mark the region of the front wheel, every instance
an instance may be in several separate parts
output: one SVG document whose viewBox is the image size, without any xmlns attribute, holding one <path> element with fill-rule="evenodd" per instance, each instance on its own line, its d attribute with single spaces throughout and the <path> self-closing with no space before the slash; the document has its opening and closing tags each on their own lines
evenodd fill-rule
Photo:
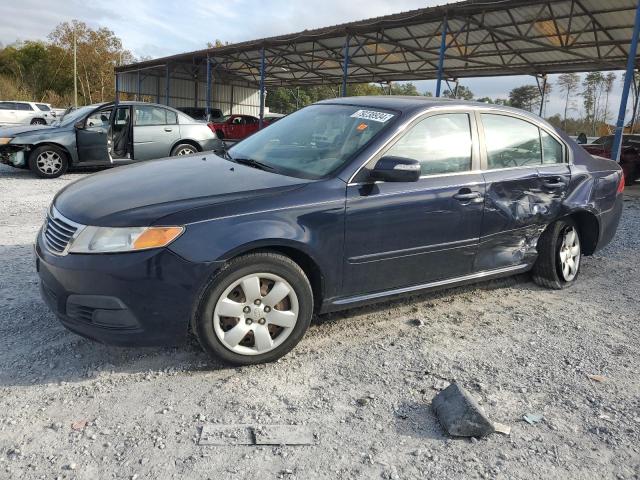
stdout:
<svg viewBox="0 0 640 480">
<path fill-rule="evenodd" d="M 231 364 L 244 365 L 271 362 L 285 355 L 301 340 L 309 325 L 313 314 L 313 294 L 308 280 L 302 269 L 289 258 L 275 253 L 261 252 L 239 257 L 231 261 L 212 278 L 203 295 L 194 322 L 194 331 L 204 350 L 211 355 Z"/>
<path fill-rule="evenodd" d="M 579 231 L 574 221 L 570 219 L 564 219 L 551 224 L 543 233 L 538 241 L 538 257 L 533 268 L 533 278 L 536 283 L 547 288 L 556 289 L 563 289 L 573 284 L 578 276 L 582 257 Z"/>
<path fill-rule="evenodd" d="M 46 125 L 46 121 L 43 119 L 39 118 L 35 118 L 31 121 L 31 125 Z"/>
<path fill-rule="evenodd" d="M 42 178 L 57 178 L 66 172 L 68 168 L 68 158 L 66 152 L 55 146 L 46 145 L 37 148 L 32 151 L 29 156 L 29 168 L 38 176 Z"/>
</svg>

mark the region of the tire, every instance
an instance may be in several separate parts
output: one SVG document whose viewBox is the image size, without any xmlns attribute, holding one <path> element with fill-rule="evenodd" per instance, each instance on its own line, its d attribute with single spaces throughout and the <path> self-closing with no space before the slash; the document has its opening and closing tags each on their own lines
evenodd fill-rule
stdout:
<svg viewBox="0 0 640 480">
<path fill-rule="evenodd" d="M 46 125 L 46 121 L 43 119 L 39 118 L 35 118 L 31 120 L 31 125 Z"/>
<path fill-rule="evenodd" d="M 199 151 L 194 145 L 186 143 L 176 145 L 171 152 L 171 156 L 180 156 L 193 154 Z"/>
<path fill-rule="evenodd" d="M 532 271 L 533 281 L 541 286 L 552 289 L 564 289 L 574 284 L 579 274 L 582 255 L 579 231 L 575 222 L 570 217 L 555 222 L 547 227 L 538 240 L 538 257 Z M 575 237 L 570 236 L 572 231 Z"/>
<path fill-rule="evenodd" d="M 221 140 L 225 138 L 224 132 L 221 130 L 219 129 L 215 132 L 218 138 L 219 139 Z"/>
<path fill-rule="evenodd" d="M 242 256 L 232 260 L 211 278 L 202 295 L 193 322 L 193 330 L 203 349 L 212 356 L 234 365 L 245 365 L 272 362 L 287 354 L 303 337 L 311 321 L 314 306 L 312 288 L 302 269 L 287 256 L 266 252 L 260 252 Z M 221 312 L 231 315 L 226 317 Z"/>
<path fill-rule="evenodd" d="M 56 178 L 64 174 L 68 168 L 68 157 L 65 151 L 58 147 L 50 145 L 45 145 L 35 149 L 30 153 L 28 163 L 31 170 L 40 178 Z"/>
</svg>

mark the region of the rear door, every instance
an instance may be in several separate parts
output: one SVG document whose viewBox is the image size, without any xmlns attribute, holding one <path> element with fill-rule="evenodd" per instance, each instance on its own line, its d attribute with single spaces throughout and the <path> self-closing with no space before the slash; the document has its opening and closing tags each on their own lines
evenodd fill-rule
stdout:
<svg viewBox="0 0 640 480">
<path fill-rule="evenodd" d="M 137 161 L 168 157 L 172 147 L 180 138 L 180 131 L 177 118 L 177 114 L 173 111 L 160 106 L 150 105 L 143 105 L 135 104 L 134 111 L 133 142 L 134 146 L 133 158 Z"/>
<path fill-rule="evenodd" d="M 463 276 L 471 272 L 480 234 L 484 199 L 484 179 L 479 170 L 478 152 L 474 117 L 466 112 L 455 111 L 427 115 L 410 126 L 402 137 L 385 152 L 372 160 L 347 188 L 346 231 L 345 295 L 370 293 L 423 284 L 440 280 Z M 422 169 L 421 178 L 416 182 L 369 182 L 366 173 L 383 154 L 420 160 Z"/>
<path fill-rule="evenodd" d="M 560 203 L 566 194 L 570 173 L 563 144 L 558 138 L 527 119 L 513 114 L 490 112 L 477 113 L 481 135 L 486 196 L 480 244 L 474 270 L 482 271 L 522 265 L 535 259 L 537 240 L 541 231 L 559 215 Z"/>
</svg>

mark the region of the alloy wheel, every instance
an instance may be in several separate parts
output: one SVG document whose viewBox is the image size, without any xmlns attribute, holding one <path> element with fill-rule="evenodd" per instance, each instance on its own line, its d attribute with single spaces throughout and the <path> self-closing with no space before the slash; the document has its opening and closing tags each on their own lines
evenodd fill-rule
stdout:
<svg viewBox="0 0 640 480">
<path fill-rule="evenodd" d="M 195 153 L 196 153 L 195 149 L 188 147 L 184 147 L 177 151 L 177 156 L 189 155 Z"/>
<path fill-rule="evenodd" d="M 298 319 L 299 309 L 298 298 L 292 286 L 280 276 L 269 273 L 253 273 L 245 276 L 233 282 L 222 294 L 217 302 L 213 313 L 214 331 L 217 337 L 226 348 L 240 355 L 255 355 L 264 354 L 278 347 L 290 336 Z"/>
<path fill-rule="evenodd" d="M 578 272 L 581 257 L 581 253 L 579 237 L 575 227 L 567 227 L 561 235 L 561 243 L 559 251 L 560 268 L 563 278 L 566 282 L 572 281 L 576 276 Z"/>
<path fill-rule="evenodd" d="M 44 151 L 38 155 L 36 162 L 38 169 L 43 173 L 50 175 L 54 175 L 60 171 L 63 165 L 62 159 L 59 154 L 54 151 Z"/>
</svg>

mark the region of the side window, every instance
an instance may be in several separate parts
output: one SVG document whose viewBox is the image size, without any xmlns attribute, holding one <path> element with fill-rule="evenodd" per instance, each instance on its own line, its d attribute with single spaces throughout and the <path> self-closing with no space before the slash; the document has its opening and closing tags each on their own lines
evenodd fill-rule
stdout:
<svg viewBox="0 0 640 480">
<path fill-rule="evenodd" d="M 85 128 L 109 128 L 110 124 L 111 109 L 97 111 L 88 116 L 85 122 Z"/>
<path fill-rule="evenodd" d="M 409 130 L 385 155 L 396 156 L 418 160 L 421 164 L 421 175 L 428 175 L 461 172 L 471 170 L 472 143 L 469 114 L 464 113 L 451 113 L 431 116 L 421 121 Z"/>
<path fill-rule="evenodd" d="M 173 125 L 177 124 L 178 122 L 178 118 L 176 113 L 172 111 L 168 110 L 166 110 L 166 124 Z"/>
<path fill-rule="evenodd" d="M 549 164 L 564 163 L 563 148 L 560 142 L 559 142 L 545 131 L 541 129 L 540 133 L 542 145 L 542 156 L 544 164 Z"/>
<path fill-rule="evenodd" d="M 489 114 L 481 114 L 484 131 L 487 154 L 488 168 L 493 169 L 540 165 L 542 161 L 542 154 L 539 128 L 529 122 L 505 115 Z"/>
<path fill-rule="evenodd" d="M 15 110 L 15 107 L 13 103 L 11 102 L 0 102 L 0 110 Z"/>
<path fill-rule="evenodd" d="M 135 106 L 135 125 L 140 126 L 162 125 L 166 125 L 167 123 L 174 124 L 177 122 L 176 115 L 172 112 L 160 107 L 148 106 Z M 169 116 L 170 122 L 167 122 L 167 116 Z"/>
<path fill-rule="evenodd" d="M 24 103 L 17 103 L 16 105 L 17 109 L 16 107 L 17 110 L 26 111 L 33 111 L 33 109 L 30 104 Z"/>
</svg>

